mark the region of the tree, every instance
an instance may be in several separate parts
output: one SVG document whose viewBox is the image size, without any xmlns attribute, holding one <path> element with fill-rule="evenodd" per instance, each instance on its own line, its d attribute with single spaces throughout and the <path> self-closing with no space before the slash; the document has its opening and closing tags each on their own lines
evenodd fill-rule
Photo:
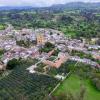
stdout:
<svg viewBox="0 0 100 100">
<path fill-rule="evenodd" d="M 4 54 L 4 50 L 2 49 L 0 49 L 0 55 Z"/>
<path fill-rule="evenodd" d="M 76 98 L 72 93 L 68 92 L 69 93 L 61 93 L 61 94 L 57 96 L 54 96 L 50 99 L 53 100 L 78 100 Z"/>
<path fill-rule="evenodd" d="M 93 85 L 97 88 L 96 89 L 100 91 L 100 82 L 99 78 L 93 78 L 92 81 Z"/>
<path fill-rule="evenodd" d="M 9 60 L 8 64 L 7 62 L 7 67 L 6 68 L 10 70 L 19 65 L 19 60 L 18 60 L 14 58 L 15 59 Z"/>
<path fill-rule="evenodd" d="M 45 47 L 50 48 L 50 47 L 54 48 L 55 47 L 52 43 L 48 42 L 45 44 Z"/>
<path fill-rule="evenodd" d="M 84 100 L 84 96 L 85 96 L 86 89 L 83 84 L 82 84 L 80 88 L 79 100 Z"/>
<path fill-rule="evenodd" d="M 48 42 L 46 43 L 45 43 L 44 47 L 39 50 L 41 52 L 48 52 L 55 48 L 55 47 L 52 43 Z"/>
</svg>

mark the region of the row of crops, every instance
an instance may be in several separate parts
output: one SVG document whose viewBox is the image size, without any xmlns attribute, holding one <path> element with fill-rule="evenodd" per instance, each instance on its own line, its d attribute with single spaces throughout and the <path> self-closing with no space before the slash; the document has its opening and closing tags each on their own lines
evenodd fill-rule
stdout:
<svg viewBox="0 0 100 100">
<path fill-rule="evenodd" d="M 54 79 L 54 78 L 42 75 L 34 74 L 29 73 L 26 69 L 28 64 L 27 60 L 26 62 L 23 63 L 19 66 L 14 69 L 9 75 L 4 78 L 0 80 L 0 100 L 44 100 L 44 97 L 48 95 L 56 85 L 58 82 L 58 80 Z"/>
</svg>

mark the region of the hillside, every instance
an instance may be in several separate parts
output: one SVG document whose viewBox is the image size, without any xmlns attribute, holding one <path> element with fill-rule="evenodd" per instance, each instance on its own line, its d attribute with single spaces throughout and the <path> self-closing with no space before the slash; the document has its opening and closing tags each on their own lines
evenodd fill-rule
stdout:
<svg viewBox="0 0 100 100">
<path fill-rule="evenodd" d="M 49 28 L 56 29 L 61 31 L 67 35 L 73 37 L 73 38 L 80 37 L 92 38 L 93 37 L 100 37 L 99 31 L 100 23 L 100 3 L 87 3 L 77 2 L 75 3 L 69 3 L 61 5 L 54 5 L 50 7 L 44 7 L 40 8 L 32 7 L 12 7 L 1 7 L 0 16 L 0 26 L 4 28 L 4 24 L 7 23 L 9 23 L 13 25 L 15 29 L 24 28 Z M 1 10 L 4 9 L 5 9 L 5 11 Z M 7 9 L 9 10 L 6 10 Z"/>
</svg>

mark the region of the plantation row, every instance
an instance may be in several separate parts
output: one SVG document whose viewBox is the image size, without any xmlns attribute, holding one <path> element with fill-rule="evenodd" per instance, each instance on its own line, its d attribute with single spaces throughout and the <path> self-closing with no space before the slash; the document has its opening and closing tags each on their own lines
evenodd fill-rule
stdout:
<svg viewBox="0 0 100 100">
<path fill-rule="evenodd" d="M 57 80 L 51 77 L 46 76 L 42 75 L 33 74 L 29 73 L 26 69 L 26 66 L 22 67 L 24 66 L 19 66 L 17 67 L 13 70 L 11 74 L 10 74 L 4 78 L 0 80 L 0 100 L 25 100 L 23 99 L 28 100 L 43 100 L 45 96 L 46 97 L 49 94 L 56 85 L 58 82 Z M 22 64 L 25 65 L 25 63 Z"/>
</svg>

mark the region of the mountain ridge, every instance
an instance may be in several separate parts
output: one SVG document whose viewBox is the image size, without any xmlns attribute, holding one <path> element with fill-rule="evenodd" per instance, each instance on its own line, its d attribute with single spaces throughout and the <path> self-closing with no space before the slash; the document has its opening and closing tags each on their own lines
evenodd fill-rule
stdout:
<svg viewBox="0 0 100 100">
<path fill-rule="evenodd" d="M 76 8 L 93 8 L 91 9 L 96 8 L 100 8 L 100 2 L 93 3 L 89 3 L 88 1 L 88 3 L 82 2 L 69 2 L 71 3 L 61 4 L 55 4 L 51 6 L 47 7 L 43 7 L 29 6 L 0 6 L 0 10 L 15 10 L 13 9 L 20 10 L 25 10 L 30 9 L 34 8 L 32 9 L 37 8 L 37 9 L 40 8 L 38 9 L 45 8 L 60 8 L 64 9 L 71 8 L 75 9 Z"/>
</svg>

